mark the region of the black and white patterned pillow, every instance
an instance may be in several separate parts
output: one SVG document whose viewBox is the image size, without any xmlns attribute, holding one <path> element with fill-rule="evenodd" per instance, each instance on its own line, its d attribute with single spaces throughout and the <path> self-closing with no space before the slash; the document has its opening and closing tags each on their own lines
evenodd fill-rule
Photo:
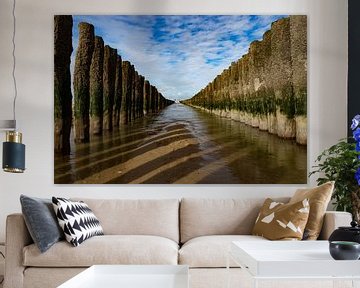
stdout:
<svg viewBox="0 0 360 288">
<path fill-rule="evenodd" d="M 99 221 L 94 214 L 87 204 L 81 201 L 79 202 L 72 201 L 64 198 L 52 197 L 52 201 L 55 213 L 58 220 L 60 226 L 63 230 L 67 241 L 75 246 L 78 246 L 87 239 L 99 235 L 104 235 L 103 230 L 101 226 Z"/>
</svg>

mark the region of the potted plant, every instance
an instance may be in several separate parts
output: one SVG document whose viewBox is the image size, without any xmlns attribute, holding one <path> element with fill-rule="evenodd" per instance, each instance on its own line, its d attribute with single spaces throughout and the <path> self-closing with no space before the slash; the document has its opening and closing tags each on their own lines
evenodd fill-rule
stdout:
<svg viewBox="0 0 360 288">
<path fill-rule="evenodd" d="M 319 185 L 329 181 L 335 181 L 334 192 L 332 196 L 333 202 L 337 211 L 347 211 L 353 214 L 353 219 L 359 223 L 360 217 L 360 135 L 360 115 L 356 115 L 352 121 L 351 129 L 353 130 L 353 136 L 348 139 L 342 139 L 336 144 L 325 150 L 317 157 L 316 161 L 317 165 L 313 166 L 314 170 L 308 175 L 310 176 L 318 172 L 320 175 L 317 181 Z"/>
</svg>

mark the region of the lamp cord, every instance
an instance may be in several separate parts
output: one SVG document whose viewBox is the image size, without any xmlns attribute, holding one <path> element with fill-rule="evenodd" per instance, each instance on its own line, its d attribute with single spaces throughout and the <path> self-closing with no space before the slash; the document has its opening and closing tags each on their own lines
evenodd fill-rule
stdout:
<svg viewBox="0 0 360 288">
<path fill-rule="evenodd" d="M 16 108 L 17 90 L 17 84 L 15 75 L 16 63 L 16 57 L 15 53 L 16 47 L 15 39 L 16 31 L 16 17 L 15 12 L 16 4 L 16 0 L 13 0 L 13 7 L 12 11 L 13 21 L 13 27 L 12 42 L 13 48 L 12 52 L 13 62 L 12 75 L 14 87 L 14 91 L 15 93 L 13 103 L 13 118 L 15 122 L 15 131 L 16 129 Z"/>
</svg>

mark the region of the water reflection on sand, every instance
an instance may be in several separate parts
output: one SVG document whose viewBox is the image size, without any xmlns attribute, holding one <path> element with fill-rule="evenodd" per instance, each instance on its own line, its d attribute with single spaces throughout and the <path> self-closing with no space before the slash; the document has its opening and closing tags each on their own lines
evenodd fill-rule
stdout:
<svg viewBox="0 0 360 288">
<path fill-rule="evenodd" d="M 72 144 L 72 154 L 68 157 L 55 156 L 55 183 L 162 183 L 166 184 L 171 183 L 185 184 L 198 183 L 208 184 L 212 183 L 247 184 L 294 184 L 307 183 L 307 154 L 306 147 L 297 145 L 294 141 L 289 141 L 229 119 L 223 118 L 180 104 L 173 104 L 163 110 L 159 114 L 145 117 L 105 135 L 92 137 L 91 142 L 86 144 Z"/>
</svg>

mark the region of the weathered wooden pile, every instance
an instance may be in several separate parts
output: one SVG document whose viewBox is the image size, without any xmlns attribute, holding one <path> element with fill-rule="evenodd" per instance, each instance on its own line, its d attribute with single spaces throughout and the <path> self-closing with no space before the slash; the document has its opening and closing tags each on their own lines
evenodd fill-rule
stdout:
<svg viewBox="0 0 360 288">
<path fill-rule="evenodd" d="M 87 23 L 78 23 L 79 39 L 74 68 L 73 83 L 74 99 L 72 99 L 71 85 L 70 64 L 72 49 L 72 29 L 73 23 L 72 16 L 59 15 L 54 17 L 55 28 L 54 41 L 54 67 L 55 127 L 55 151 L 65 155 L 70 153 L 70 135 L 73 119 L 74 121 L 74 140 L 78 143 L 85 143 L 90 141 L 90 135 L 102 134 L 104 130 L 110 131 L 145 115 L 151 113 L 156 113 L 174 102 L 167 99 L 141 75 L 136 71 L 134 66 L 128 61 L 123 61 L 117 51 L 104 43 L 102 38 L 94 35 L 94 25 Z"/>
<path fill-rule="evenodd" d="M 203 89 L 190 99 L 182 102 L 189 105 L 202 108 L 209 112 L 237 120 L 277 135 L 283 138 L 294 139 L 300 144 L 307 144 L 307 16 L 296 15 L 280 19 L 272 24 L 271 29 L 264 34 L 262 40 L 252 42 L 248 53 L 225 70 Z"/>
</svg>

